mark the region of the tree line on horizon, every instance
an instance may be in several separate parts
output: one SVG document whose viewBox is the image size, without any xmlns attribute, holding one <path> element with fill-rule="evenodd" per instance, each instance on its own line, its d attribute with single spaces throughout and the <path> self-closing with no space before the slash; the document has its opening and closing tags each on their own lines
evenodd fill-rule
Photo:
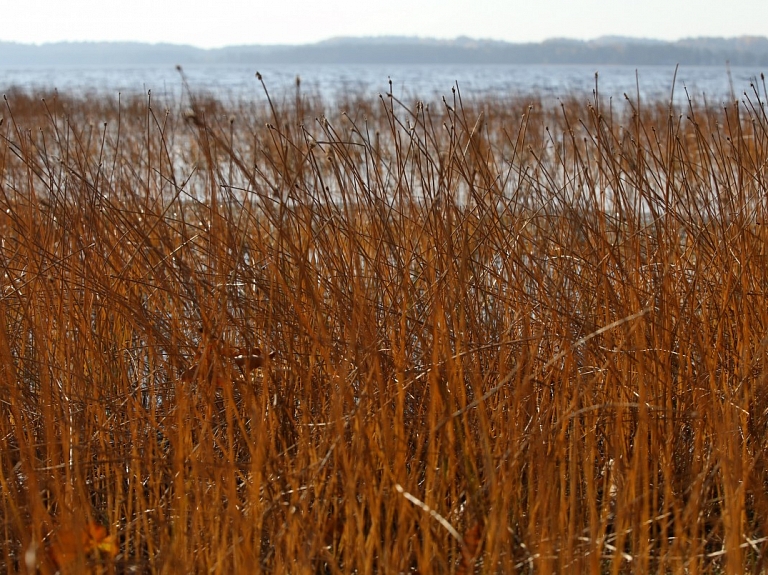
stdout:
<svg viewBox="0 0 768 575">
<path fill-rule="evenodd" d="M 103 66 L 241 64 L 538 64 L 697 65 L 704 66 L 729 64 L 735 66 L 768 65 L 768 37 L 714 38 L 694 38 L 671 42 L 619 37 L 606 37 L 588 41 L 565 39 L 553 39 L 538 43 L 513 43 L 465 38 L 442 40 L 401 37 L 359 38 L 336 38 L 313 44 L 295 45 L 248 45 L 209 49 L 183 45 L 130 42 L 61 42 L 37 45 L 8 42 L 0 42 L 0 67 L 37 66 Z"/>
</svg>

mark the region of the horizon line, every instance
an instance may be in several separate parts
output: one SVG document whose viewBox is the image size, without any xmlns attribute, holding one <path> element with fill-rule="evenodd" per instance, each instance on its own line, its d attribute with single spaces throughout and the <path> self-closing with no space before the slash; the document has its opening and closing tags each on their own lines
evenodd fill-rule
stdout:
<svg viewBox="0 0 768 575">
<path fill-rule="evenodd" d="M 646 36 L 634 36 L 618 34 L 607 34 L 588 39 L 559 36 L 551 37 L 536 41 L 516 41 L 460 35 L 449 38 L 392 34 L 383 34 L 379 35 L 353 36 L 338 35 L 319 40 L 300 43 L 267 43 L 231 44 L 209 47 L 165 41 L 153 41 L 124 39 L 116 40 L 56 40 L 41 42 L 24 42 L 0 39 L 0 44 L 13 44 L 21 46 L 40 47 L 62 44 L 133 44 L 151 46 L 174 46 L 209 51 L 245 47 L 304 47 L 339 41 L 362 41 L 369 40 L 378 41 L 385 40 L 448 43 L 460 41 L 482 42 L 513 45 L 531 45 L 560 41 L 564 42 L 587 43 L 610 40 L 621 42 L 643 42 L 663 44 L 672 44 L 692 40 L 738 40 L 747 39 L 768 40 L 768 36 L 764 35 L 745 34 L 734 36 L 712 36 L 705 35 L 681 37 L 675 40 L 660 39 Z"/>
</svg>

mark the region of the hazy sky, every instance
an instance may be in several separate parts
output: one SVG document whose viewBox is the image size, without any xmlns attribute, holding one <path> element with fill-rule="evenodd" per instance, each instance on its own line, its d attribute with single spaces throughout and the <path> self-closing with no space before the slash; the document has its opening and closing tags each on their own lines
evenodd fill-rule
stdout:
<svg viewBox="0 0 768 575">
<path fill-rule="evenodd" d="M 611 34 L 672 40 L 692 36 L 717 36 L 764 35 L 768 34 L 768 0 L 741 0 L 736 3 L 714 0 L 271 0 L 25 0 L 5 2 L 0 15 L 0 41 L 39 43 L 66 40 L 127 40 L 188 44 L 204 47 L 244 44 L 307 43 L 336 36 L 397 35 L 450 38 L 462 35 L 519 42 L 538 41 L 553 37 L 588 39 Z"/>
</svg>

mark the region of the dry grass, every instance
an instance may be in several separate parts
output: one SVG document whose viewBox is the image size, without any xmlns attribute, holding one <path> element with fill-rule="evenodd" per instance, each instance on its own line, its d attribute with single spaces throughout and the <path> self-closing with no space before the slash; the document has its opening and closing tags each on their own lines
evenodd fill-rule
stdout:
<svg viewBox="0 0 768 575">
<path fill-rule="evenodd" d="M 225 105 L 201 96 L 181 103 L 11 94 L 5 102 L 0 153 L 0 411 L 1 567 L 8 573 L 23 571 L 63 521 L 99 521 L 115 536 L 121 553 L 113 561 L 91 557 L 92 568 L 106 572 L 431 573 L 759 573 L 766 568 L 768 401 L 766 390 L 766 178 L 768 125 L 759 91 L 722 107 L 693 104 L 679 111 L 663 103 L 566 100 L 559 109 L 531 99 L 433 103 L 349 100 L 330 110 L 297 92 L 295 99 Z M 259 356 L 260 368 L 251 365 L 236 354 Z"/>
</svg>

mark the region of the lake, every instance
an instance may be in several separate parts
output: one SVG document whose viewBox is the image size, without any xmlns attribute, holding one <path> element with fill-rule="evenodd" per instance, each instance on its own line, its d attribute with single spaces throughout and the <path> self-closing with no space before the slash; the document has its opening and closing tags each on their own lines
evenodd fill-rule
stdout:
<svg viewBox="0 0 768 575">
<path fill-rule="evenodd" d="M 622 100 L 624 92 L 634 97 L 638 87 L 644 99 L 669 99 L 675 73 L 675 66 L 557 65 L 367 65 L 269 65 L 258 67 L 271 94 L 279 98 L 294 95 L 296 76 L 301 78 L 302 91 L 317 94 L 331 101 L 351 92 L 373 96 L 388 92 L 390 78 L 394 94 L 399 97 L 435 100 L 451 95 L 451 89 L 457 82 L 463 96 L 471 98 L 482 95 L 505 97 L 535 94 L 545 99 L 567 96 L 591 97 L 595 84 L 595 73 L 599 73 L 600 94 Z M 154 94 L 178 97 L 183 91 L 179 72 L 173 67 L 101 68 L 83 68 L 71 67 L 14 69 L 0 65 L 0 90 L 4 93 L 14 87 L 33 92 L 55 89 L 65 92 L 111 95 L 126 94 L 145 94 L 150 89 Z M 757 79 L 762 94 L 761 70 L 738 67 L 724 67 L 679 67 L 675 84 L 675 98 L 680 104 L 685 101 L 685 89 L 697 101 L 719 102 L 731 99 L 731 88 L 737 97 L 743 97 L 744 92 L 754 95 L 749 85 Z M 256 66 L 198 66 L 184 68 L 190 88 L 212 93 L 224 100 L 243 100 L 264 92 L 255 76 Z"/>
</svg>

